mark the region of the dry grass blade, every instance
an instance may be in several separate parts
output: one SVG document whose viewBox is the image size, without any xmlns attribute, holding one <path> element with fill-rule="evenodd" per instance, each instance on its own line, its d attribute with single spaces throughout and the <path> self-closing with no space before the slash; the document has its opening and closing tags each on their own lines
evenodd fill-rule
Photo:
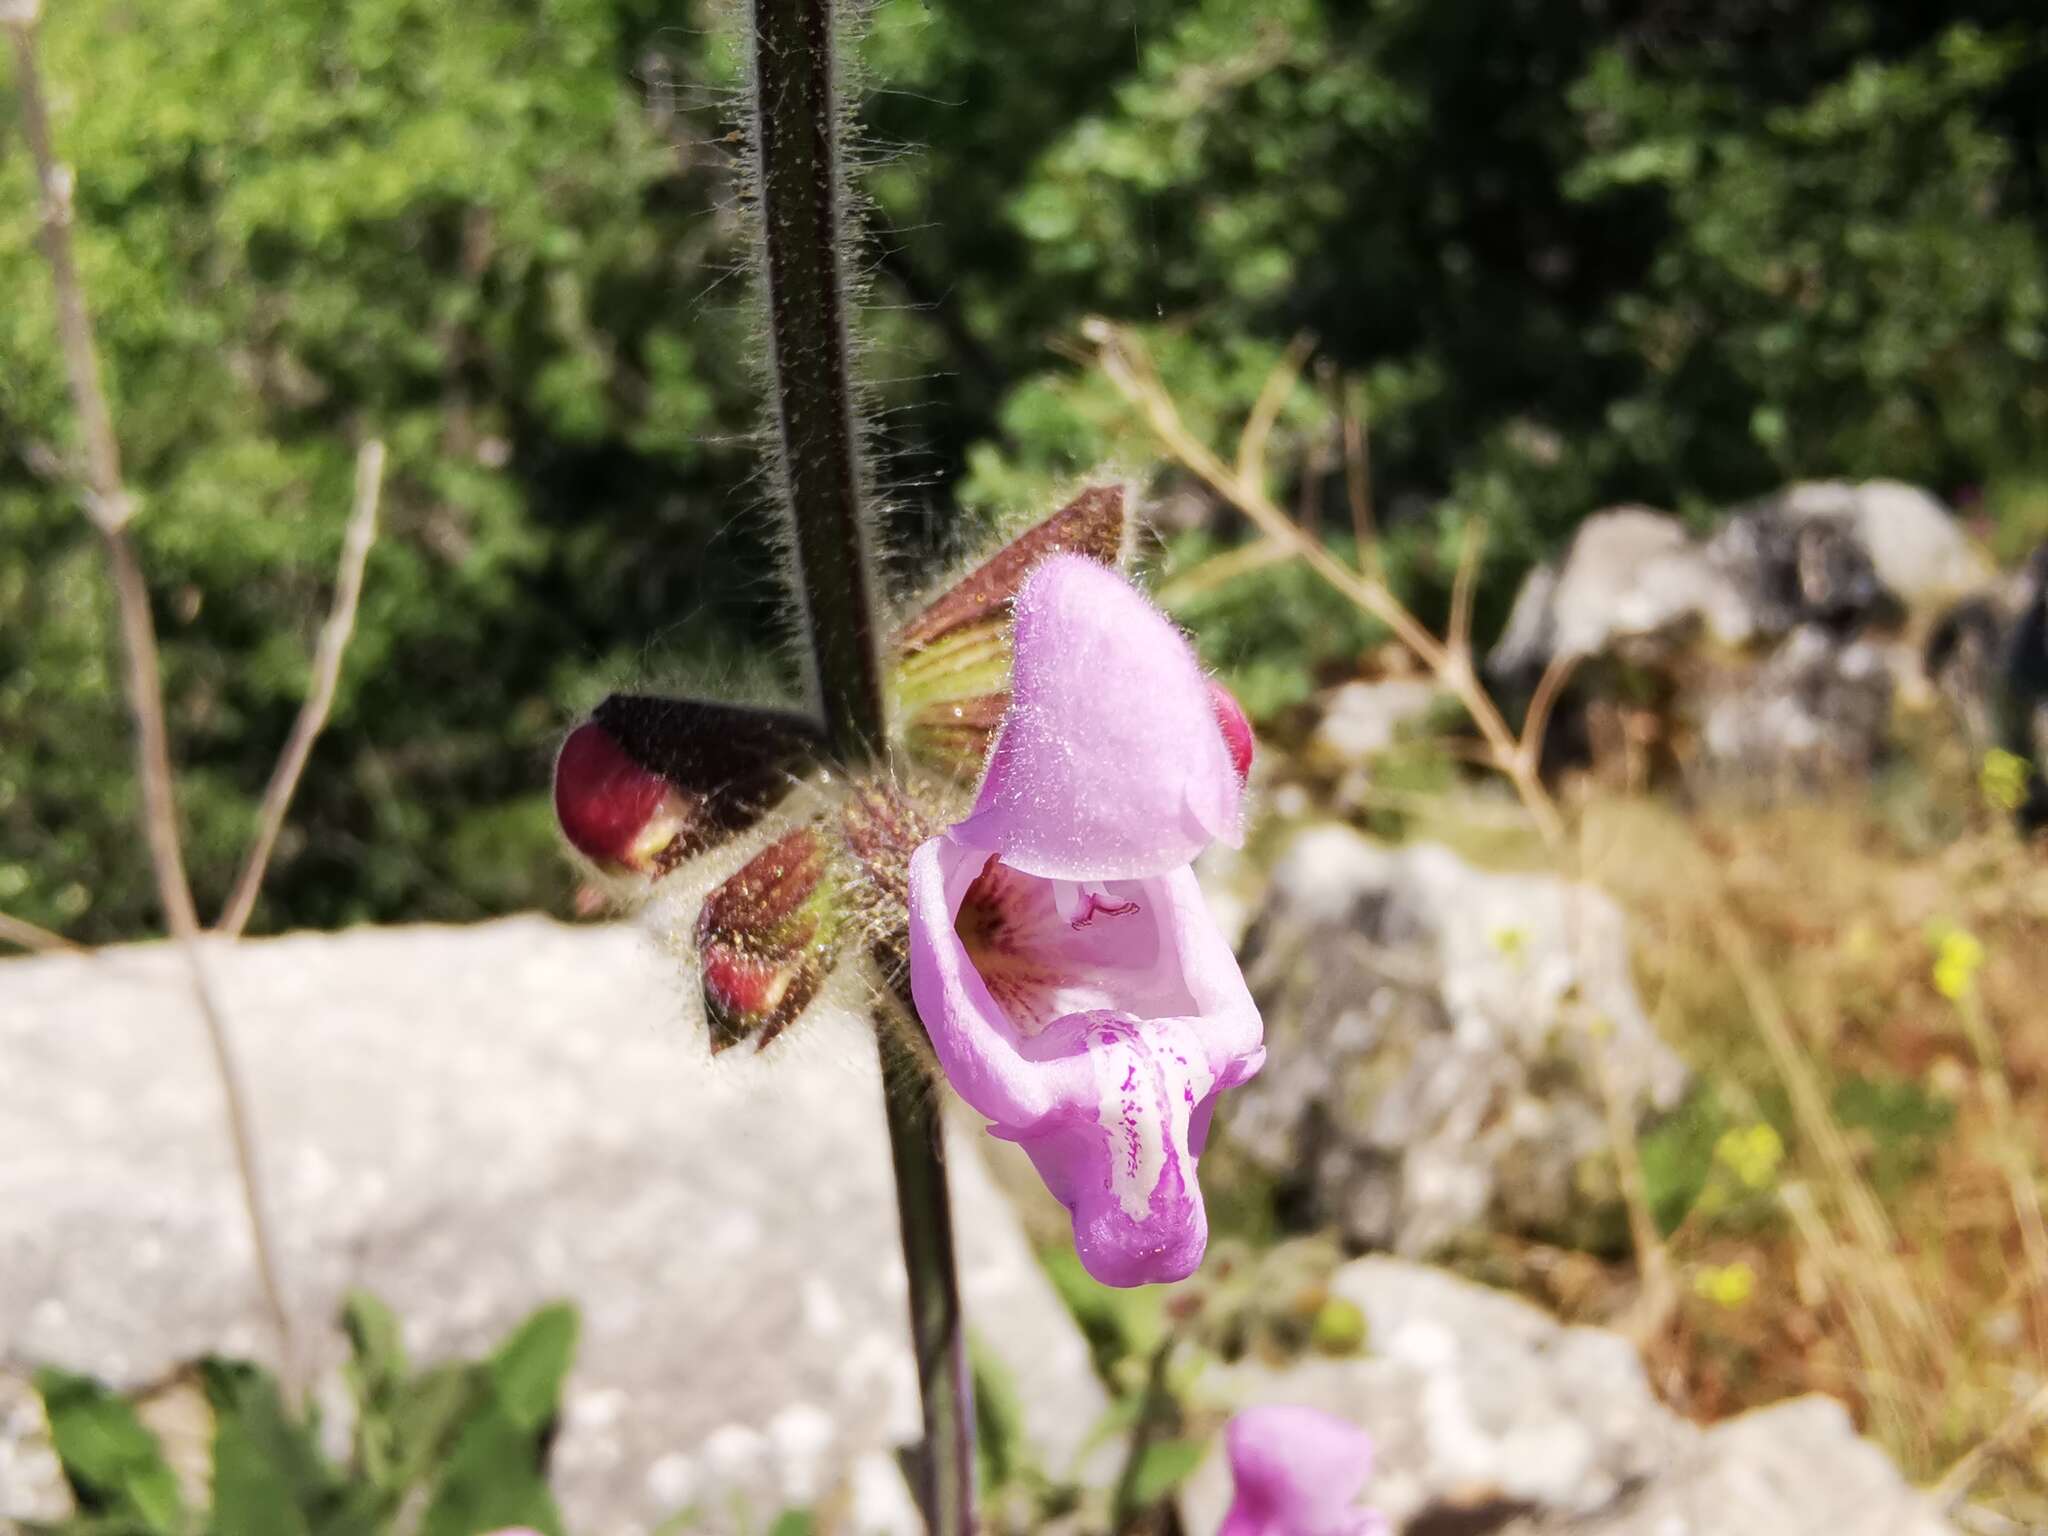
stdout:
<svg viewBox="0 0 2048 1536">
<path fill-rule="evenodd" d="M 310 687 L 268 783 L 259 812 L 258 828 L 215 930 L 237 938 L 248 922 L 296 787 L 331 708 L 358 607 L 368 555 L 375 539 L 386 451 L 380 440 L 363 444 L 357 459 L 353 507 L 344 537 L 334 598 L 315 650 Z"/>
<path fill-rule="evenodd" d="M 46 110 L 32 24 L 10 17 L 23 124 L 42 194 L 41 244 L 52 278 L 69 390 L 86 446 L 86 512 L 102 539 L 114 594 L 123 658 L 123 688 L 135 725 L 143 827 L 161 903 L 184 960 L 215 1064 L 266 1306 L 277 1336 L 281 1375 L 291 1391 L 297 1389 L 296 1356 L 264 1195 L 252 1122 L 227 1024 L 207 976 L 196 909 L 182 853 L 156 642 L 146 583 L 127 527 L 135 505 L 124 485 L 110 410 L 102 387 L 91 324 L 71 239 L 73 221 L 71 172 L 57 160 Z"/>
<path fill-rule="evenodd" d="M 2039 1326 L 2043 1307 L 2048 1304 L 2048 1226 L 2045 1222 L 2035 1169 L 2018 1119 L 1998 1040 L 1973 991 L 1959 999 L 1958 1010 L 1978 1061 L 1979 1088 L 1990 1114 L 1991 1126 L 2027 1260 L 2030 1297 L 2035 1323 Z"/>
<path fill-rule="evenodd" d="M 2015 1453 L 2038 1423 L 2048 1419 L 2048 1385 L 2043 1385 L 2024 1401 L 1988 1436 L 1963 1455 L 1940 1477 L 1929 1491 L 1930 1497 L 1943 1512 L 1952 1512 L 1970 1493 L 1989 1466 L 1998 1457 Z"/>
<path fill-rule="evenodd" d="M 1902 1446 L 1915 1437 L 1915 1419 L 1904 1391 L 1908 1380 L 1892 1347 L 1892 1334 L 1880 1320 L 1871 1301 L 1872 1277 L 1850 1256 L 1822 1216 L 1810 1190 L 1803 1183 L 1791 1181 L 1779 1188 L 1779 1199 L 1845 1313 L 1866 1367 L 1861 1384 L 1875 1416 L 1883 1421 L 1889 1444 Z"/>
<path fill-rule="evenodd" d="M 1724 911 L 1710 918 L 1717 946 L 1739 986 L 1752 1019 L 1785 1086 L 1802 1133 L 1818 1149 L 1835 1194 L 1858 1238 L 1868 1285 L 1921 1358 L 1933 1363 L 1946 1357 L 1952 1347 L 1904 1271 L 1897 1256 L 1898 1238 L 1880 1203 L 1863 1176 L 1811 1068 L 1794 1038 L 1793 1030 L 1752 949 L 1748 936 Z"/>
</svg>

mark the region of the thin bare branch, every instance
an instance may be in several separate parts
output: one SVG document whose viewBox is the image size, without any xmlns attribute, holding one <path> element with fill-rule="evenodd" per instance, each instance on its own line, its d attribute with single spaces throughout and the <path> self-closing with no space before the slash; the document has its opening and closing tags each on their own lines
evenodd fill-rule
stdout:
<svg viewBox="0 0 2048 1536">
<path fill-rule="evenodd" d="M 1524 762 L 1533 773 L 1540 768 L 1542 752 L 1552 714 L 1559 699 L 1582 658 L 1577 654 L 1560 651 L 1552 656 L 1538 682 L 1523 720 L 1519 749 Z"/>
<path fill-rule="evenodd" d="M 17 60 L 16 87 L 20 100 L 24 134 L 29 146 L 41 197 L 40 244 L 53 275 L 59 338 L 72 388 L 85 453 L 88 515 L 103 533 L 118 529 L 132 516 L 133 507 L 123 488 L 118 448 L 102 383 L 71 237 L 73 217 L 73 175 L 56 157 L 34 46 L 33 10 L 15 10 L 8 15 Z"/>
<path fill-rule="evenodd" d="M 1152 594 L 1161 606 L 1171 609 L 1246 574 L 1294 558 L 1294 551 L 1284 543 L 1267 537 L 1228 549 L 1206 558 L 1160 583 Z"/>
<path fill-rule="evenodd" d="M 0 912 L 0 942 L 34 952 L 54 952 L 77 951 L 82 947 L 62 935 L 22 919 Z"/>
<path fill-rule="evenodd" d="M 1382 580 L 1347 566 L 1273 502 L 1263 485 L 1233 470 L 1187 428 L 1140 339 L 1104 320 L 1091 320 L 1083 333 L 1096 348 L 1096 365 L 1140 415 L 1169 454 L 1242 512 L 1265 536 L 1279 542 L 1352 603 L 1381 621 L 1463 704 L 1486 743 L 1488 765 L 1509 779 L 1547 844 L 1562 847 L 1565 825 L 1546 789 L 1521 758 L 1517 742 L 1463 654 L 1454 652 L 1411 612 Z"/>
<path fill-rule="evenodd" d="M 1356 557 L 1361 569 L 1370 572 L 1378 566 L 1378 540 L 1371 495 L 1369 435 L 1364 405 L 1353 410 L 1356 393 L 1341 376 L 1335 382 L 1336 405 L 1342 428 L 1347 494 L 1356 545 Z"/>
<path fill-rule="evenodd" d="M 1303 331 L 1293 338 L 1264 381 L 1240 437 L 1236 462 L 1237 477 L 1245 484 L 1263 487 L 1266 475 L 1265 451 L 1273 427 L 1313 349 L 1313 338 Z"/>
<path fill-rule="evenodd" d="M 375 539 L 385 460 L 384 443 L 374 439 L 362 445 L 357 457 L 353 508 L 344 536 L 332 606 L 315 648 L 310 686 L 264 793 L 257 829 L 229 899 L 215 927 L 230 938 L 240 936 L 247 924 L 298 783 L 333 703 L 345 654 L 352 634 L 368 556 Z"/>
<path fill-rule="evenodd" d="M 1453 579 L 1447 638 L 1451 652 L 1470 658 L 1470 651 L 1474 586 L 1484 537 L 1484 526 L 1475 520 L 1464 528 L 1459 558 Z"/>
<path fill-rule="evenodd" d="M 155 633 L 146 584 L 127 526 L 135 506 L 122 481 L 119 453 L 98 366 L 91 323 L 72 243 L 72 174 L 56 158 L 34 42 L 33 11 L 17 7 L 5 15 L 16 55 L 15 83 L 42 198 L 41 244 L 51 275 L 69 389 L 85 442 L 86 510 L 105 547 L 120 633 L 124 690 L 134 721 L 143 824 L 161 904 L 185 961 L 217 1071 L 265 1302 L 278 1338 L 281 1376 L 296 1391 L 296 1359 L 263 1192 L 251 1118 L 227 1026 L 206 972 L 196 910 L 182 854 Z"/>
</svg>

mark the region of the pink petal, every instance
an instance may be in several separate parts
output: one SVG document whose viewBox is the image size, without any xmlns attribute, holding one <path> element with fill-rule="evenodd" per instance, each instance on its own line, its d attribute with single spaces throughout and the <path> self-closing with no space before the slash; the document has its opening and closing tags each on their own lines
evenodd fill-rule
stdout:
<svg viewBox="0 0 2048 1536">
<path fill-rule="evenodd" d="M 1036 566 L 1016 597 L 1012 701 L 971 816 L 953 830 L 960 841 L 1001 854 L 1005 863 L 1027 874 L 1063 879 L 1127 879 L 1159 875 L 1190 862 L 1211 840 L 1241 842 L 1242 785 L 1205 677 L 1183 635 L 1123 577 L 1085 556 L 1056 555 Z"/>
<path fill-rule="evenodd" d="M 1130 1285 L 1183 1277 L 1200 1260 L 1207 1226 L 1194 1169 L 1218 1093 L 1249 1079 L 1263 1061 L 1260 1020 L 1226 941 L 1214 923 L 1190 867 L 1139 881 L 1061 882 L 1025 875 L 945 834 L 923 843 L 910 862 L 911 977 L 914 1002 L 949 1081 L 1000 1137 L 1020 1142 L 1073 1218 L 1077 1249 L 1090 1273 L 1109 1284 Z"/>
<path fill-rule="evenodd" d="M 1237 1493 L 1217 1536 L 1385 1536 L 1384 1517 L 1355 1503 L 1371 1475 L 1371 1439 L 1358 1427 L 1329 1413 L 1303 1406 L 1275 1404 L 1249 1408 L 1234 1416 L 1226 1430 L 1226 1449 Z"/>
</svg>

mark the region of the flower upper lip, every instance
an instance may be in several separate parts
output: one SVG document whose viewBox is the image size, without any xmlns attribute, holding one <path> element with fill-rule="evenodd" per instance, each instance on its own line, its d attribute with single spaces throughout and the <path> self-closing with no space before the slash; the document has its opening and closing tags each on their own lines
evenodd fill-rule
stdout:
<svg viewBox="0 0 2048 1536">
<path fill-rule="evenodd" d="M 1119 575 L 1085 556 L 1062 555 L 1041 562 L 1022 585 L 1016 600 L 1011 702 L 971 815 L 952 830 L 962 842 L 999 853 L 1016 870 L 1047 878 L 1081 881 L 1145 877 L 1188 863 L 1211 841 L 1241 842 L 1243 785 L 1206 679 L 1179 630 Z"/>
</svg>

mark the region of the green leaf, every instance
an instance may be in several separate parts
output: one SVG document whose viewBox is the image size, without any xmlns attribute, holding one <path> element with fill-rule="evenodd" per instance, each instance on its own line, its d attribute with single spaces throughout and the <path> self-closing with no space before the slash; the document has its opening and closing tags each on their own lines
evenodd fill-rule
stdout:
<svg viewBox="0 0 2048 1536">
<path fill-rule="evenodd" d="M 791 1509 L 780 1514 L 770 1527 L 768 1536 L 812 1536 L 815 1524 L 811 1511 L 800 1509 Z"/>
<path fill-rule="evenodd" d="M 574 1308 L 558 1303 L 535 1312 L 503 1343 L 487 1364 L 490 1382 L 500 1405 L 512 1424 L 528 1431 L 538 1430 L 553 1417 L 563 1380 L 573 1360 L 579 1323 Z"/>
<path fill-rule="evenodd" d="M 393 1415 L 392 1436 L 397 1458 L 390 1486 L 403 1492 L 421 1484 L 446 1457 L 467 1418 L 492 1399 L 488 1380 L 481 1368 L 465 1363 L 451 1363 L 432 1368 L 415 1379 Z"/>
<path fill-rule="evenodd" d="M 354 1291 L 345 1299 L 341 1321 L 352 1353 L 343 1373 L 354 1399 L 357 1414 L 354 1438 L 358 1471 L 373 1486 L 395 1488 L 401 1451 L 395 1419 L 403 1401 L 409 1372 L 398 1319 L 384 1304 L 366 1292 Z"/>
<path fill-rule="evenodd" d="M 1131 1500 L 1134 1508 L 1142 1509 L 1162 1500 L 1193 1472 L 1203 1459 L 1205 1448 L 1199 1441 L 1176 1438 L 1157 1441 L 1145 1448 L 1131 1482 Z"/>
<path fill-rule="evenodd" d="M 372 1489 L 349 1486 L 320 1454 L 315 1424 L 294 1418 L 285 1407 L 271 1376 L 247 1363 L 211 1359 L 201 1363 L 202 1382 L 215 1414 L 213 1536 L 376 1536 L 383 1507 Z"/>
<path fill-rule="evenodd" d="M 177 1536 L 186 1523 L 177 1484 L 154 1435 L 143 1425 L 128 1402 L 91 1379 L 50 1367 L 37 1372 L 34 1380 L 50 1425 L 53 1444 L 80 1512 L 111 1517 L 111 1522 L 158 1536 Z"/>
<path fill-rule="evenodd" d="M 465 1424 L 443 1470 L 419 1529 L 419 1536 L 476 1536 L 514 1526 L 530 1527 L 551 1536 L 560 1536 L 561 1519 L 543 1479 L 539 1435 L 514 1423 L 498 1399 L 493 1398 Z"/>
</svg>

